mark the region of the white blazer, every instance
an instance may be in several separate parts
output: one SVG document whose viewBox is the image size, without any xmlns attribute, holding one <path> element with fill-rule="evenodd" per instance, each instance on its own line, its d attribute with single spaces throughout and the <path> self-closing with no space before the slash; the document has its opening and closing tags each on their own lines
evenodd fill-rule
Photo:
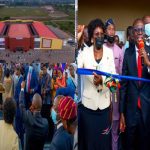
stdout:
<svg viewBox="0 0 150 150">
<path fill-rule="evenodd" d="M 86 107 L 93 110 L 97 110 L 98 108 L 102 110 L 110 106 L 110 92 L 108 88 L 103 83 L 102 86 L 103 87 L 101 92 L 98 92 L 99 87 L 95 86 L 93 82 L 94 76 L 92 75 L 85 75 L 87 76 L 83 76 L 83 82 L 84 86 L 82 96 L 82 104 Z M 105 46 L 103 46 L 103 55 L 101 60 L 99 64 L 95 61 L 93 47 L 92 45 L 91 47 L 87 48 L 84 49 L 79 55 L 77 59 L 78 64 L 78 68 L 83 68 L 99 70 L 105 72 L 116 74 L 114 61 L 113 54 L 112 50 Z M 102 76 L 104 82 L 106 77 L 104 76 Z"/>
</svg>

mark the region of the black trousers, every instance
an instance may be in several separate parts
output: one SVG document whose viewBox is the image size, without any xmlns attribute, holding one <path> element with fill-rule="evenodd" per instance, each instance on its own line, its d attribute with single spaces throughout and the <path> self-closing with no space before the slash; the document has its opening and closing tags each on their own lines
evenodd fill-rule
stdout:
<svg viewBox="0 0 150 150">
<path fill-rule="evenodd" d="M 136 116 L 135 115 L 132 123 L 133 124 L 128 124 L 127 122 L 126 126 L 127 125 L 125 133 L 126 137 L 125 148 L 126 146 L 125 150 L 150 150 L 150 147 L 148 146 L 149 134 L 144 125 L 143 118 L 142 119 L 142 114 L 141 110 L 137 109 Z"/>
<path fill-rule="evenodd" d="M 0 93 L 0 105 L 4 104 L 3 103 L 2 97 L 2 93 Z"/>
<path fill-rule="evenodd" d="M 81 104 L 78 107 L 78 150 L 111 150 L 111 132 L 110 128 L 111 124 L 110 117 L 110 110 L 111 109 L 107 108 L 103 110 L 92 110 L 85 107 Z"/>
<path fill-rule="evenodd" d="M 51 117 L 51 112 L 50 112 L 52 105 L 48 104 L 43 104 L 42 106 L 41 113 L 42 117 L 46 118 L 48 121 L 49 127 L 48 140 L 50 143 L 52 139 L 54 134 L 54 129 L 55 127 Z"/>
</svg>

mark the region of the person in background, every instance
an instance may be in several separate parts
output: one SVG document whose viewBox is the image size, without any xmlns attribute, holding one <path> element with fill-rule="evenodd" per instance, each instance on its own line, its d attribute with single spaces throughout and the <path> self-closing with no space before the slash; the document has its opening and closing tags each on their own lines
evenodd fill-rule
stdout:
<svg viewBox="0 0 150 150">
<path fill-rule="evenodd" d="M 35 93 L 37 92 L 38 86 L 38 80 L 37 75 L 35 71 L 32 66 L 31 64 L 30 66 L 26 68 L 25 75 L 26 86 L 25 95 L 26 99 L 25 97 L 26 101 L 26 108 L 28 109 L 30 106 L 32 102 L 32 98 Z"/>
<path fill-rule="evenodd" d="M 44 104 L 51 104 L 51 96 L 50 91 L 51 93 L 51 80 L 50 76 L 47 72 L 47 68 L 46 64 L 44 64 L 42 69 L 43 71 L 43 75 L 41 83 L 41 92 L 43 103 Z"/>
<path fill-rule="evenodd" d="M 48 120 L 49 126 L 49 131 L 48 138 L 51 140 L 53 136 L 54 130 L 52 120 L 50 117 L 50 110 L 52 106 L 51 91 L 51 78 L 49 74 L 47 72 L 47 64 L 43 64 L 42 71 L 43 69 L 43 76 L 41 82 L 41 90 L 42 104 L 42 108 L 41 113 L 42 117 L 46 118 Z"/>
<path fill-rule="evenodd" d="M 132 47 L 133 46 L 135 42 L 134 41 L 133 31 L 133 27 L 132 26 L 128 26 L 127 28 L 126 35 L 126 42 L 123 49 L 124 49 L 124 53 L 125 51 L 125 50 L 131 46 Z"/>
<path fill-rule="evenodd" d="M 11 99 L 13 98 L 6 98 L 5 102 L 4 100 L 3 109 L 3 116 L 4 120 L 0 120 L 0 150 L 19 150 L 19 141 L 18 136 L 14 130 L 13 125 L 14 118 L 16 113 L 16 105 L 14 100 Z"/>
<path fill-rule="evenodd" d="M 82 50 L 83 52 L 84 47 L 88 47 L 88 30 L 87 26 L 84 26 L 84 28 L 82 32 L 82 34 L 78 42 L 78 48 L 79 52 L 78 52 L 79 54 Z"/>
<path fill-rule="evenodd" d="M 74 98 L 76 90 L 78 82 L 77 84 L 77 76 L 76 72 L 77 66 L 75 63 L 71 63 L 69 67 L 69 74 L 70 74 L 68 79 L 67 80 L 67 86 L 70 90 L 70 95 L 74 100 L 75 96 Z"/>
<path fill-rule="evenodd" d="M 115 25 L 112 19 L 108 19 L 105 24 L 105 30 L 107 42 L 104 45 L 112 50 L 114 58 L 116 72 L 117 74 L 121 74 L 122 72 L 123 54 L 123 52 L 118 45 L 115 44 L 115 34 L 116 30 Z M 112 106 L 113 104 L 112 109 L 113 107 L 112 114 L 112 150 L 118 150 L 118 140 L 115 139 L 118 139 L 119 133 L 119 120 L 120 116 L 119 111 L 119 91 L 116 92 L 118 93 L 112 94 Z"/>
<path fill-rule="evenodd" d="M 54 68 L 52 74 L 51 86 L 51 90 L 52 100 L 53 101 L 56 94 L 55 84 L 56 82 L 57 74 L 57 70 L 58 69 Z"/>
<path fill-rule="evenodd" d="M 146 15 L 148 16 L 144 16 L 143 19 L 144 24 L 145 28 L 145 32 L 146 44 L 148 46 L 150 46 L 150 16 Z"/>
<path fill-rule="evenodd" d="M 63 76 L 63 72 L 61 68 L 58 68 L 57 73 L 58 77 L 57 75 L 56 81 L 54 85 L 54 87 L 56 90 L 63 87 L 66 87 L 66 83 L 65 76 Z"/>
<path fill-rule="evenodd" d="M 78 149 L 81 150 L 105 150 L 103 149 L 110 150 L 111 148 L 111 130 L 110 107 L 110 92 L 109 90 L 104 84 L 106 78 L 105 76 L 97 75 L 94 71 L 93 75 L 87 76 L 89 75 L 84 75 L 83 78 L 83 93 L 81 99 L 81 103 L 78 107 Z M 90 47 L 86 48 L 85 48 L 83 52 L 79 54 L 78 59 L 78 68 L 82 68 L 93 69 L 97 70 L 111 73 L 115 74 L 115 67 L 113 53 L 111 49 L 103 45 L 104 43 L 104 34 L 105 30 L 104 23 L 99 19 L 95 19 L 91 21 L 90 22 L 88 26 L 88 33 L 89 37 Z"/>
<path fill-rule="evenodd" d="M 120 41 L 119 46 L 123 51 L 124 44 L 124 43 L 125 42 L 121 41 Z"/>
<path fill-rule="evenodd" d="M 41 87 L 43 75 L 43 71 L 41 70 L 40 69 L 38 80 L 38 86 L 37 93 L 41 95 Z"/>
<path fill-rule="evenodd" d="M 56 96 L 59 95 L 69 96 L 73 98 L 73 100 L 75 95 L 77 84 L 77 74 L 75 72 L 76 69 L 75 64 L 71 63 L 73 64 L 70 64 L 69 69 L 69 76 L 66 81 L 67 85 L 66 83 L 66 87 L 64 87 L 57 89 L 56 94 Z"/>
<path fill-rule="evenodd" d="M 41 96 L 37 93 L 35 93 L 33 97 L 32 102 L 30 109 L 31 110 L 26 110 L 25 105 L 25 97 L 24 93 L 25 89 L 25 84 L 24 80 L 21 84 L 21 90 L 19 100 L 20 111 L 21 111 L 23 121 L 25 129 L 25 137 L 24 150 L 43 150 L 44 144 L 46 140 L 48 132 L 48 123 L 47 119 L 43 118 L 41 115 L 42 101 Z"/>
<path fill-rule="evenodd" d="M 119 46 L 120 40 L 118 35 L 115 35 L 114 38 L 114 43 Z"/>
<path fill-rule="evenodd" d="M 62 122 L 64 128 L 69 134 L 74 135 L 76 131 L 77 127 L 77 105 L 71 97 L 67 96 L 62 98 L 61 98 L 58 105 L 58 112 Z M 72 150 L 73 148 L 73 144 L 72 142 L 71 149 Z"/>
<path fill-rule="evenodd" d="M 21 74 L 21 70 L 20 66 L 16 66 L 15 71 L 15 76 L 16 74 L 18 81 L 17 79 L 16 85 L 14 91 L 15 91 L 14 96 L 14 100 L 15 98 L 17 109 L 16 109 L 15 124 L 15 129 L 20 139 L 22 148 L 23 150 L 24 144 L 24 130 L 23 123 L 19 107 L 19 97 L 21 89 L 21 84 L 23 80 L 23 76 Z"/>
<path fill-rule="evenodd" d="M 14 73 L 12 77 L 13 81 L 13 94 L 15 94 L 16 86 L 18 82 L 18 76 L 16 74 L 16 68 L 17 68 L 21 65 L 17 64 L 16 64 Z"/>
<path fill-rule="evenodd" d="M 3 80 L 2 82 L 3 78 L 3 71 L 2 64 L 0 64 L 0 82 L 2 85 Z M 0 111 L 2 108 L 2 102 L 3 104 L 2 94 L 3 92 L 1 88 L 0 90 Z"/>
<path fill-rule="evenodd" d="M 34 69 L 37 76 L 39 76 L 40 68 L 40 64 L 41 63 L 35 62 L 33 63 L 32 64 L 32 65 Z"/>
<path fill-rule="evenodd" d="M 54 64 L 49 64 L 49 66 L 47 70 L 47 71 L 51 78 L 52 78 L 52 76 Z"/>
<path fill-rule="evenodd" d="M 61 95 L 57 95 L 59 96 L 56 96 L 54 100 L 52 109 L 51 110 L 51 115 L 54 123 L 56 127 L 56 131 L 53 137 L 52 141 L 50 145 L 50 149 L 48 150 L 72 150 L 73 146 L 73 136 L 67 132 L 63 126 L 60 116 L 59 117 L 58 107 L 60 100 L 64 98 L 65 97 Z"/>
<path fill-rule="evenodd" d="M 7 97 L 12 97 L 13 95 L 13 81 L 11 76 L 10 73 L 9 69 L 7 68 L 4 73 L 4 78 L 3 85 L 5 89 L 5 93 L 3 93 L 3 103 Z"/>
</svg>

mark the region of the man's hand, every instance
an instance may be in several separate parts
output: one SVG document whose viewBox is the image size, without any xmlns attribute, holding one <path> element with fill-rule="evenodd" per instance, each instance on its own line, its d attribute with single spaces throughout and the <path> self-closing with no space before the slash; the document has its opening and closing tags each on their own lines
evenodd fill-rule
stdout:
<svg viewBox="0 0 150 150">
<path fill-rule="evenodd" d="M 97 85 L 102 84 L 102 76 L 101 75 L 97 75 L 94 71 L 93 76 L 94 74 L 94 78 L 93 82 L 95 86 L 99 86 Z"/>
<path fill-rule="evenodd" d="M 22 81 L 21 85 L 21 89 L 24 89 L 25 87 L 25 81 Z"/>
<path fill-rule="evenodd" d="M 123 113 L 121 113 L 120 120 L 120 132 L 124 132 L 126 127 L 125 118 Z"/>
<path fill-rule="evenodd" d="M 144 48 L 143 48 L 138 51 L 141 58 L 142 56 L 144 59 L 144 63 L 148 66 L 150 67 L 150 62 L 146 52 Z"/>
</svg>

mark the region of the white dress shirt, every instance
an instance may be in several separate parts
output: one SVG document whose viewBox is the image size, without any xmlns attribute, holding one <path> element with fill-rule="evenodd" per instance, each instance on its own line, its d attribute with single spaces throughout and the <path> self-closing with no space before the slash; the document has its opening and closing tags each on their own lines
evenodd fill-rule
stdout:
<svg viewBox="0 0 150 150">
<path fill-rule="evenodd" d="M 104 76 L 102 76 L 103 82 L 102 87 L 103 87 L 101 92 L 98 92 L 99 87 L 95 86 L 93 82 L 94 76 L 92 75 L 85 75 L 87 76 L 83 76 L 83 85 L 84 83 L 83 89 L 82 100 L 82 104 L 86 107 L 93 110 L 101 109 L 101 110 L 106 108 L 109 107 L 110 103 L 110 92 L 108 88 L 104 85 L 104 82 L 106 77 Z M 112 50 L 111 50 L 105 46 L 103 46 L 103 55 L 101 60 L 98 64 L 95 60 L 94 55 L 93 46 L 92 46 L 88 48 L 85 48 L 79 55 L 77 59 L 78 63 L 78 68 L 82 68 L 93 69 L 97 70 L 114 74 L 116 74 L 114 61 L 113 54 Z"/>
</svg>

